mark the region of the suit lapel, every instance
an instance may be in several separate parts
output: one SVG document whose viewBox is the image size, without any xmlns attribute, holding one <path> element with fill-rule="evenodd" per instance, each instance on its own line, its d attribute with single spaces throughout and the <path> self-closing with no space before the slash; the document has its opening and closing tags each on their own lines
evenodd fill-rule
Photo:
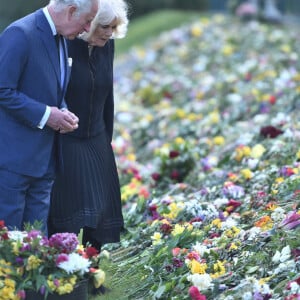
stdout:
<svg viewBox="0 0 300 300">
<path fill-rule="evenodd" d="M 49 24 L 41 8 L 36 12 L 37 28 L 38 26 L 40 36 L 45 48 L 47 54 L 51 63 L 53 66 L 58 81 L 60 82 L 60 67 L 57 53 L 57 49 L 54 37 Z"/>
</svg>

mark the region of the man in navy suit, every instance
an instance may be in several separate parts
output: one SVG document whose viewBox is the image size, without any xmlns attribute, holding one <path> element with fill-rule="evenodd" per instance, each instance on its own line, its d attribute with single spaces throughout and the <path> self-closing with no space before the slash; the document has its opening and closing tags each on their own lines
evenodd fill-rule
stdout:
<svg viewBox="0 0 300 300">
<path fill-rule="evenodd" d="M 55 39 L 56 33 L 71 40 L 84 31 L 89 31 L 90 24 L 98 9 L 98 0 L 51 0 L 47 6 L 10 24 L 0 35 L 0 196 L 0 220 L 4 220 L 8 228 L 22 230 L 27 222 L 32 224 L 36 221 L 42 222 L 43 229 L 47 235 L 47 220 L 50 201 L 50 194 L 56 171 L 61 167 L 59 135 L 74 130 L 78 127 L 78 117 L 68 110 L 63 100 L 70 71 L 70 62 L 67 58 L 67 51 L 64 38 L 60 38 L 58 48 Z"/>
</svg>

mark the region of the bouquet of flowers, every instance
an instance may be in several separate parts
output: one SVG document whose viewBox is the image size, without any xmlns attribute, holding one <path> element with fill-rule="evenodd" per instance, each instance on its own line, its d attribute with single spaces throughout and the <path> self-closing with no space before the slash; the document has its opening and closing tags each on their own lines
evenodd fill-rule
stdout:
<svg viewBox="0 0 300 300">
<path fill-rule="evenodd" d="M 73 233 L 59 233 L 52 235 L 49 239 L 42 235 L 41 231 L 31 228 L 25 231 L 9 231 L 2 220 L 0 220 L 0 300 L 18 300 L 26 298 L 26 292 L 33 291 L 45 296 L 54 293 L 61 295 L 71 293 L 78 284 L 82 281 L 87 280 L 91 287 L 98 288 L 102 285 L 105 279 L 105 272 L 99 268 L 100 256 L 97 250 L 92 247 L 83 248 L 79 243 L 77 236 Z"/>
</svg>

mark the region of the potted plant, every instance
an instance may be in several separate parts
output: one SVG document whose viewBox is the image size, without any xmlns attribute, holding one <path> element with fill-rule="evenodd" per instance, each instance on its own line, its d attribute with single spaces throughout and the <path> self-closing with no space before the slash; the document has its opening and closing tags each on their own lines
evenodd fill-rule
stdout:
<svg viewBox="0 0 300 300">
<path fill-rule="evenodd" d="M 72 233 L 58 233 L 53 235 L 49 238 L 43 235 L 41 231 L 33 228 L 29 228 L 24 231 L 9 231 L 2 220 L 0 220 L 0 299 L 11 300 L 19 300 L 23 299 L 32 300 L 79 300 L 86 300 L 88 296 L 88 291 L 93 288 L 99 288 L 103 283 L 105 279 L 105 273 L 99 267 L 100 259 L 100 255 L 96 249 L 92 247 L 84 247 L 80 244 L 76 234 Z"/>
</svg>

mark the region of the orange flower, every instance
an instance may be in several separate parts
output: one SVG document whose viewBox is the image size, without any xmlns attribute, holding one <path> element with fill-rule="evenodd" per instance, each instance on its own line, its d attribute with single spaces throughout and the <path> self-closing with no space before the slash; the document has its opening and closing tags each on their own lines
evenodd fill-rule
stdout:
<svg viewBox="0 0 300 300">
<path fill-rule="evenodd" d="M 268 216 L 265 216 L 261 217 L 256 223 L 255 221 L 255 226 L 258 227 L 259 227 L 263 230 L 267 230 L 272 228 L 273 227 L 273 223 L 272 219 Z"/>
</svg>

